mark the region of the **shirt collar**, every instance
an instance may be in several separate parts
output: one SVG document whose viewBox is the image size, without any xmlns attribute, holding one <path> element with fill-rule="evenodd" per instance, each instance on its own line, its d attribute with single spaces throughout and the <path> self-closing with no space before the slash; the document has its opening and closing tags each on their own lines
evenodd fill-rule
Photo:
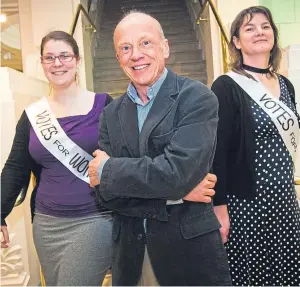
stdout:
<svg viewBox="0 0 300 287">
<path fill-rule="evenodd" d="M 167 76 L 168 70 L 165 68 L 163 73 L 159 79 L 151 86 L 148 88 L 147 92 L 147 96 L 149 100 L 150 101 L 146 104 L 145 105 L 139 97 L 137 91 L 132 83 L 129 84 L 127 89 L 127 93 L 129 97 L 134 103 L 144 106 L 154 99 L 162 85 Z"/>
</svg>

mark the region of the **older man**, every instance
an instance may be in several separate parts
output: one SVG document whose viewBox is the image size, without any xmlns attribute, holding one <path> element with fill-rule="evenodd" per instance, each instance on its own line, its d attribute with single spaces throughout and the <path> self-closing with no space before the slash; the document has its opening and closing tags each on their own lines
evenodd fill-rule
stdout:
<svg viewBox="0 0 300 287">
<path fill-rule="evenodd" d="M 125 94 L 110 104 L 103 112 L 100 119 L 99 136 L 100 149 L 94 153 L 95 158 L 90 164 L 89 173 L 92 186 L 96 186 L 96 195 L 103 204 L 116 212 L 112 236 L 114 241 L 113 285 L 230 285 L 230 278 L 226 254 L 221 241 L 219 230 L 220 225 L 214 214 L 211 204 L 196 201 L 209 201 L 213 191 L 209 191 L 215 180 L 211 174 L 204 180 L 211 167 L 216 141 L 218 103 L 214 94 L 205 86 L 199 82 L 178 76 L 165 68 L 165 60 L 169 55 L 168 42 L 158 21 L 145 13 L 132 12 L 122 19 L 117 26 L 114 33 L 114 42 L 117 58 L 122 68 L 131 81 Z M 207 197 L 200 198 L 199 187 L 207 190 Z"/>
</svg>

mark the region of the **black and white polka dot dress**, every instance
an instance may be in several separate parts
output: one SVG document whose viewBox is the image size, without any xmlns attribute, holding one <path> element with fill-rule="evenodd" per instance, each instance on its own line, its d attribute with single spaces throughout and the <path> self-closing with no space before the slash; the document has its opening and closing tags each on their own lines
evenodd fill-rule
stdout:
<svg viewBox="0 0 300 287">
<path fill-rule="evenodd" d="M 231 272 L 233 285 L 287 285 L 300 286 L 300 211 L 294 188 L 293 169 L 292 159 L 277 129 L 266 113 L 251 99 L 251 105 L 255 122 L 255 128 L 256 154 L 255 158 L 257 181 L 257 197 L 253 200 L 240 199 L 233 195 L 228 196 L 228 205 L 231 222 L 229 239 L 226 244 Z M 284 80 L 280 78 L 281 95 L 280 100 L 295 111 L 286 86 Z"/>
</svg>

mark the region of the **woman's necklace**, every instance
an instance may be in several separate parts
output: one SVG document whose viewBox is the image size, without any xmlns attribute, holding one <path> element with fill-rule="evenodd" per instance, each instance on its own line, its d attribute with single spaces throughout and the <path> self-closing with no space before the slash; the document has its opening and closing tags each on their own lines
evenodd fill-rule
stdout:
<svg viewBox="0 0 300 287">
<path fill-rule="evenodd" d="M 271 73 L 270 68 L 271 67 L 265 68 L 263 69 L 251 66 L 245 65 L 247 64 L 242 64 L 243 69 L 244 69 L 248 71 L 255 72 L 253 73 L 266 74 Z"/>
</svg>

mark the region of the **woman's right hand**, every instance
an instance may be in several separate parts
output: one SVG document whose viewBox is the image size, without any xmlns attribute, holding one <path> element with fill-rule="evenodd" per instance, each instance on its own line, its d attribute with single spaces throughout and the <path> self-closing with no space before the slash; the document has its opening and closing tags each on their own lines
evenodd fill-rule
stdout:
<svg viewBox="0 0 300 287">
<path fill-rule="evenodd" d="M 226 203 L 225 205 L 215 206 L 214 207 L 214 211 L 222 227 L 220 229 L 221 236 L 223 244 L 227 242 L 229 234 L 230 224 L 229 214 L 228 211 Z"/>
<path fill-rule="evenodd" d="M 7 226 L 6 225 L 2 225 L 1 227 L 1 231 L 3 236 L 3 241 L 1 243 L 1 248 L 8 248 L 9 240 L 9 234 L 7 228 Z"/>
</svg>

